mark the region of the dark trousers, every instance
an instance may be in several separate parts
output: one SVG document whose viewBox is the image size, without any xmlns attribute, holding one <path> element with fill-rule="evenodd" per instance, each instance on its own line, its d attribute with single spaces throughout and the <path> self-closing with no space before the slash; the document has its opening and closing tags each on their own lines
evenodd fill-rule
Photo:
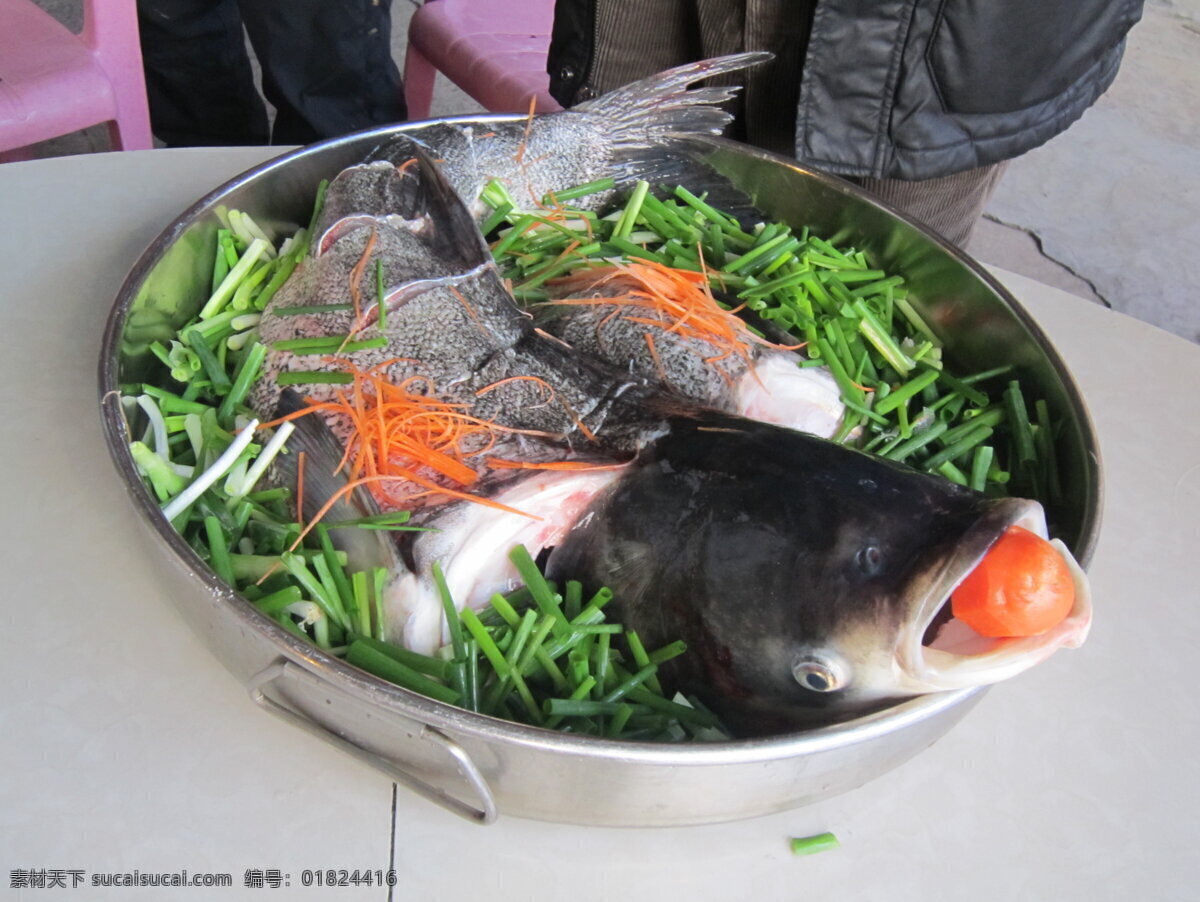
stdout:
<svg viewBox="0 0 1200 902">
<path fill-rule="evenodd" d="M 168 145 L 304 144 L 354 131 L 407 119 L 398 69 L 391 56 L 391 0 L 138 0 L 139 24 L 153 132 Z M 255 87 L 245 43 L 246 34 L 261 65 L 263 94 L 277 111 L 273 129 L 269 131 L 267 110 Z"/>
</svg>

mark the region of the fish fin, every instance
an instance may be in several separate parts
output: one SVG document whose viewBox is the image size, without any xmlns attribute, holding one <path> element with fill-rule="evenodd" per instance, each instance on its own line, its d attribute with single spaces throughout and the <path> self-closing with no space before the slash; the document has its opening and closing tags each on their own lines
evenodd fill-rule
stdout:
<svg viewBox="0 0 1200 902">
<path fill-rule="evenodd" d="M 718 135 L 733 117 L 718 105 L 728 100 L 739 90 L 736 86 L 712 86 L 688 90 L 690 85 L 699 80 L 738 70 L 770 60 L 773 54 L 765 52 L 750 52 L 708 59 L 679 66 L 619 88 L 573 107 L 572 111 L 604 117 L 607 129 L 620 149 L 643 150 L 681 136 L 705 134 Z"/>
<path fill-rule="evenodd" d="M 311 522 L 329 500 L 347 484 L 347 478 L 338 467 L 343 455 L 343 447 L 321 415 L 307 415 L 293 419 L 295 430 L 287 443 L 290 453 L 276 457 L 275 472 L 280 485 L 296 486 L 299 476 L 299 454 L 304 452 L 303 510 L 299 512 L 305 523 Z M 329 536 L 335 547 L 347 553 L 349 571 L 383 566 L 393 573 L 400 564 L 400 556 L 389 534 L 374 530 L 354 528 L 332 529 Z M 377 515 L 381 512 L 372 495 L 360 486 L 334 503 L 321 520 L 331 526 L 337 523 Z M 299 394 L 289 387 L 281 392 L 276 411 L 276 416 L 285 416 L 303 409 L 307 406 Z"/>
<path fill-rule="evenodd" d="M 413 209 L 413 216 L 426 215 L 432 225 L 432 232 L 429 237 L 431 251 L 461 264 L 464 270 L 492 263 L 492 256 L 474 218 L 454 188 L 431 157 L 415 142 L 412 146 L 412 154 L 417 163 L 419 186 Z"/>
</svg>

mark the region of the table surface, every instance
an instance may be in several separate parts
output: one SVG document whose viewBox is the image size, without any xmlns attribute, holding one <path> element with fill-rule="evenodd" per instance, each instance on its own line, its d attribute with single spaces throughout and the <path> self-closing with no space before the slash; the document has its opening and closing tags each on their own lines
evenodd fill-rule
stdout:
<svg viewBox="0 0 1200 902">
<path fill-rule="evenodd" d="M 93 878 L 107 873 L 227 873 L 230 889 L 176 889 L 180 898 L 430 898 L 552 899 L 661 898 L 801 898 L 935 900 L 1193 899 L 1197 897 L 1200 721 L 1192 672 L 1200 626 L 1196 566 L 1200 556 L 1200 346 L 1014 274 L 996 273 L 1038 320 L 1067 362 L 1089 403 L 1101 441 L 1106 489 L 1102 532 L 1091 569 L 1097 617 L 1089 643 L 993 690 L 959 727 L 913 761 L 851 793 L 794 811 L 732 824 L 671 829 L 582 828 L 506 818 L 487 828 L 470 825 L 257 709 L 170 607 L 145 556 L 151 551 L 107 456 L 97 413 L 96 369 L 103 326 L 123 277 L 144 247 L 193 199 L 278 150 L 247 147 L 106 154 L 0 165 L 0 369 L 5 383 L 0 554 L 7 579 L 0 627 L 0 897 L 41 898 L 38 890 L 13 888 L 22 871 L 80 873 L 85 884 L 69 898 L 139 898 L 127 889 L 91 887 Z M 395 868 L 397 887 L 303 888 L 304 870 Z M 792 856 L 787 838 L 835 831 L 842 848 L 811 857 Z M 246 888 L 246 871 L 266 872 L 266 888 Z M 276 871 L 291 889 L 271 887 Z M 141 897 L 175 898 L 152 888 Z"/>
</svg>

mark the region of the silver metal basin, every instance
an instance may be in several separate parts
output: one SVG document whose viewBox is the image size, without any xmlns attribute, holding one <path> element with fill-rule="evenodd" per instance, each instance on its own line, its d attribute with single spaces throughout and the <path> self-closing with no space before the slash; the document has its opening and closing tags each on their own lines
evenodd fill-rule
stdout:
<svg viewBox="0 0 1200 902">
<path fill-rule="evenodd" d="M 946 732 L 981 699 L 983 688 L 915 697 L 863 718 L 802 733 L 745 741 L 687 745 L 623 742 L 555 733 L 460 710 L 386 683 L 292 636 L 222 583 L 170 527 L 127 453 L 130 436 L 115 393 L 121 384 L 141 381 L 154 361 L 146 346 L 184 323 L 198 310 L 211 272 L 218 205 L 247 210 L 260 222 L 283 227 L 306 223 L 318 181 L 359 160 L 391 134 L 422 129 L 418 124 L 361 133 L 284 155 L 233 179 L 187 209 L 145 252 L 123 285 L 106 326 L 99 383 L 104 430 L 117 469 L 153 541 L 147 552 L 163 570 L 164 592 L 260 706 L 335 744 L 451 810 L 486 824 L 502 813 L 545 820 L 598 825 L 680 825 L 746 818 L 795 807 L 852 789 L 911 758 Z M 1012 362 L 1023 382 L 1044 398 L 1063 427 L 1058 446 L 1063 485 L 1062 502 L 1046 508 L 1052 529 L 1086 565 L 1096 541 L 1101 491 L 1097 444 L 1083 400 L 1056 352 L 1022 307 L 978 265 L 934 235 L 839 180 L 798 168 L 786 159 L 726 141 L 704 141 L 698 154 L 754 198 L 766 215 L 828 236 L 842 232 L 881 268 L 904 276 L 920 309 L 940 332 L 951 358 L 979 369 Z M 517 117 L 484 117 L 472 121 L 482 125 Z"/>
</svg>

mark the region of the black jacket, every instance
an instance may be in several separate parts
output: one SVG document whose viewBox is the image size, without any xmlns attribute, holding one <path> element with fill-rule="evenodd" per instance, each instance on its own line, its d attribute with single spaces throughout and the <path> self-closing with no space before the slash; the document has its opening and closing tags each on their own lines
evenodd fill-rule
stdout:
<svg viewBox="0 0 1200 902">
<path fill-rule="evenodd" d="M 1075 121 L 1113 82 L 1123 52 L 1126 33 L 1141 16 L 1142 0 L 817 0 L 804 63 L 796 125 L 795 157 L 807 166 L 844 175 L 915 180 L 936 177 L 1012 158 L 1052 138 Z M 557 0 L 554 33 L 548 64 L 553 95 L 566 106 L 583 91 L 594 51 L 596 0 Z"/>
</svg>

